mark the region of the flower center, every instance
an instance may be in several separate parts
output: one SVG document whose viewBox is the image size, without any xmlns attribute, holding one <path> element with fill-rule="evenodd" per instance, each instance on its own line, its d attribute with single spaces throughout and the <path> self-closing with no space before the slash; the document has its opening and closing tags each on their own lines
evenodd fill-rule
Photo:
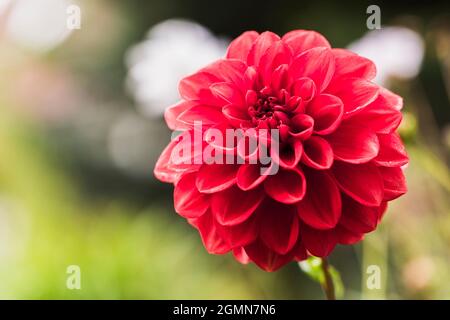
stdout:
<svg viewBox="0 0 450 320">
<path fill-rule="evenodd" d="M 252 118 L 259 119 L 267 119 L 272 117 L 273 115 L 274 110 L 276 106 L 277 100 L 275 97 L 261 97 L 263 98 L 259 98 L 254 106 L 250 106 L 248 110 L 250 115 Z"/>
<path fill-rule="evenodd" d="M 285 103 L 284 99 L 280 99 L 272 95 L 265 94 L 260 92 L 253 103 L 249 105 L 248 109 L 248 113 L 252 120 L 253 125 L 259 128 L 268 128 L 273 129 L 278 128 L 282 124 L 289 124 L 290 120 L 290 113 L 284 105 Z"/>
</svg>

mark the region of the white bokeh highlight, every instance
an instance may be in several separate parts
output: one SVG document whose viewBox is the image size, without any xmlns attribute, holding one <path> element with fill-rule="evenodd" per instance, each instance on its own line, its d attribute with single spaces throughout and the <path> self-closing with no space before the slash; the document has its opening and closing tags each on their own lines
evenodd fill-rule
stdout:
<svg viewBox="0 0 450 320">
<path fill-rule="evenodd" d="M 393 78 L 408 79 L 414 78 L 419 73 L 424 55 L 424 42 L 420 35 L 411 29 L 403 27 L 383 27 L 382 29 L 369 32 L 360 39 L 350 44 L 347 48 L 352 51 L 372 60 L 375 64 L 377 68 L 377 75 L 374 81 L 381 85 L 388 85 L 389 79 Z"/>
<path fill-rule="evenodd" d="M 127 80 L 127 87 L 138 104 L 139 108 L 146 116 L 155 117 L 161 116 L 166 108 L 179 100 L 178 89 L 178 84 L 181 78 L 194 72 L 226 54 L 227 41 L 216 37 L 206 28 L 194 22 L 177 19 L 170 19 L 156 25 L 150 29 L 145 40 L 131 48 L 126 55 L 126 63 L 129 69 Z"/>
<path fill-rule="evenodd" d="M 70 35 L 71 30 L 66 27 L 67 15 L 66 11 L 67 7 L 71 5 L 71 2 L 67 0 L 17 0 L 10 4 L 11 8 L 6 21 L 6 33 L 11 40 L 18 45 L 34 51 L 43 52 L 53 49 L 65 40 Z"/>
</svg>

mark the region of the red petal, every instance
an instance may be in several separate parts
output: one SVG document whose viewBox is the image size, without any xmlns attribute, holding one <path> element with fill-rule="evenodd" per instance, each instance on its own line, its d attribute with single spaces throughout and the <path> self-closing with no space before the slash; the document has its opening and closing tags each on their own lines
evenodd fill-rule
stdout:
<svg viewBox="0 0 450 320">
<path fill-rule="evenodd" d="M 275 92 L 279 92 L 280 90 L 288 87 L 288 72 L 289 68 L 287 64 L 282 64 L 275 69 L 272 75 L 270 80 L 272 88 Z"/>
<path fill-rule="evenodd" d="M 346 212 L 343 213 L 343 217 L 338 226 L 334 229 L 339 243 L 349 245 L 354 244 L 362 240 L 366 232 L 370 232 L 375 229 L 387 207 L 386 202 L 383 202 L 380 207 L 367 207 L 359 205 L 353 201 L 353 205 L 350 205 L 347 211 L 352 210 L 354 214 L 344 223 L 342 223 Z M 355 204 L 365 209 L 358 210 L 358 208 L 354 208 Z M 348 200 L 352 201 L 350 198 L 343 196 Z"/>
<path fill-rule="evenodd" d="M 331 144 L 336 159 L 355 164 L 367 162 L 376 157 L 379 151 L 379 142 L 376 134 L 366 127 L 348 122 L 342 122 L 336 131 L 327 137 L 328 142 Z"/>
<path fill-rule="evenodd" d="M 246 107 L 235 105 L 229 104 L 231 105 L 227 105 L 222 108 L 222 112 L 227 119 L 228 119 L 230 124 L 236 128 L 240 128 L 242 123 L 248 123 L 250 124 L 251 119 L 249 115 Z"/>
<path fill-rule="evenodd" d="M 258 219 L 252 216 L 247 220 L 240 224 L 231 226 L 223 226 L 217 223 L 218 232 L 222 237 L 232 248 L 241 247 L 249 244 L 256 240 L 259 232 L 259 228 Z"/>
<path fill-rule="evenodd" d="M 380 207 L 379 208 L 379 213 L 378 222 L 380 222 L 387 211 L 388 206 L 388 202 L 387 201 L 383 201 Z M 385 192 L 385 198 L 386 196 L 386 190 Z"/>
<path fill-rule="evenodd" d="M 279 154 L 275 152 L 272 156 L 273 161 L 277 162 L 282 168 L 291 169 L 297 166 L 301 158 L 303 151 L 303 146 L 300 140 L 295 140 L 291 143 L 285 145 L 280 151 L 279 149 Z"/>
<path fill-rule="evenodd" d="M 237 183 L 238 187 L 245 191 L 255 188 L 263 182 L 268 176 L 265 172 L 271 169 L 267 167 L 263 167 L 258 164 L 244 164 L 240 166 L 240 167 L 237 173 Z"/>
<path fill-rule="evenodd" d="M 311 135 L 313 131 L 314 123 L 314 119 L 308 115 L 304 114 L 299 114 L 294 116 L 291 120 L 291 126 L 290 135 L 298 139 L 304 140 L 308 139 Z"/>
<path fill-rule="evenodd" d="M 391 134 L 379 134 L 378 139 L 380 143 L 380 150 L 378 156 L 373 160 L 377 165 L 389 167 L 399 167 L 404 165 L 408 163 L 409 159 L 406 152 L 405 148 L 398 134 L 395 133 Z"/>
<path fill-rule="evenodd" d="M 237 171 L 239 167 L 237 165 L 227 164 L 211 164 L 209 165 L 203 164 L 200 169 L 197 176 L 196 185 L 199 191 L 203 193 L 214 193 L 226 189 L 235 184 Z"/>
<path fill-rule="evenodd" d="M 182 175 L 188 172 L 198 171 L 200 165 L 195 163 L 199 154 L 201 157 L 201 145 L 197 146 L 192 142 L 193 130 L 185 131 L 170 142 L 168 146 L 164 150 L 160 156 L 155 166 L 154 173 L 157 178 L 162 181 L 165 182 L 175 183 Z M 183 153 L 187 150 L 186 154 Z"/>
<path fill-rule="evenodd" d="M 341 100 L 337 97 L 332 95 L 326 94 L 320 94 L 313 99 L 307 106 L 306 111 L 310 116 L 314 118 L 314 129 L 315 133 L 322 135 L 326 135 L 331 133 L 337 128 L 341 121 L 343 114 L 343 104 Z"/>
<path fill-rule="evenodd" d="M 393 200 L 399 197 L 407 192 L 407 188 L 406 181 L 402 168 L 398 168 L 378 167 L 383 179 L 384 191 L 384 200 L 387 201 Z"/>
<path fill-rule="evenodd" d="M 223 163 L 227 163 L 226 157 L 230 156 L 234 159 L 236 153 L 236 149 L 234 145 L 229 146 L 226 140 L 226 133 L 228 129 L 232 129 L 234 128 L 225 122 L 211 127 L 203 131 L 203 135 L 204 143 L 203 148 L 201 149 L 203 160 L 198 162 L 208 164 L 217 163 L 215 164 Z"/>
<path fill-rule="evenodd" d="M 301 238 L 304 245 L 309 252 L 313 255 L 319 257 L 325 257 L 329 255 L 334 248 L 337 243 L 337 238 L 334 229 L 328 230 L 319 230 L 312 228 L 305 224 L 301 224 L 300 229 Z"/>
<path fill-rule="evenodd" d="M 265 197 L 264 193 L 262 189 L 257 189 L 249 191 L 243 191 L 235 186 L 233 186 L 223 191 L 213 194 L 211 200 L 211 209 L 218 223 L 225 226 L 230 226 L 242 223 L 250 217 Z M 233 199 L 239 200 L 234 202 Z"/>
<path fill-rule="evenodd" d="M 185 131 L 174 139 L 176 143 L 167 162 L 167 166 L 174 169 L 178 171 L 183 171 L 195 169 L 196 172 L 201 165 L 202 160 L 203 146 L 203 142 L 200 138 L 201 134 L 200 130 L 194 129 L 193 130 Z"/>
<path fill-rule="evenodd" d="M 264 202 L 258 211 L 261 225 L 260 226 L 260 237 L 261 239 L 267 247 L 279 254 L 286 254 L 293 248 L 297 241 L 299 232 L 299 220 L 294 206 L 284 205 L 274 201 L 269 200 Z"/>
<path fill-rule="evenodd" d="M 296 96 L 301 97 L 303 102 L 307 102 L 313 99 L 313 98 L 316 94 L 316 86 L 314 82 L 314 81 L 309 78 L 300 78 L 296 80 L 295 80 L 291 88 L 292 95 Z"/>
<path fill-rule="evenodd" d="M 245 102 L 243 94 L 240 90 L 235 84 L 227 82 L 221 82 L 211 85 L 210 88 L 211 92 L 217 97 L 223 100 L 228 103 L 233 104 L 240 106 L 244 106 Z"/>
<path fill-rule="evenodd" d="M 366 126 L 370 127 L 374 132 L 379 133 L 387 134 L 393 132 L 397 129 L 401 122 L 402 116 L 401 112 L 397 110 L 390 105 L 388 101 L 381 92 L 375 101 L 374 101 L 366 107 L 362 111 L 351 117 L 352 123 L 357 123 Z"/>
<path fill-rule="evenodd" d="M 186 110 L 178 116 L 177 121 L 181 122 L 190 126 L 194 126 L 195 121 L 203 126 L 208 126 L 215 125 L 219 124 L 225 120 L 225 119 L 220 109 L 215 108 L 210 106 L 196 105 L 191 108 Z"/>
<path fill-rule="evenodd" d="M 320 34 L 314 31 L 306 30 L 295 30 L 285 34 L 282 38 L 283 42 L 290 46 L 294 54 L 297 55 L 305 51 L 315 47 L 326 47 L 330 48 L 329 42 Z"/>
<path fill-rule="evenodd" d="M 399 111 L 402 109 L 403 105 L 403 101 L 402 97 L 401 97 L 396 94 L 385 88 L 380 88 L 380 95 L 382 95 L 385 102 L 388 105 L 392 108 Z"/>
<path fill-rule="evenodd" d="M 221 82 L 220 78 L 208 72 L 201 71 L 193 74 L 182 79 L 179 84 L 179 90 L 181 97 L 187 100 L 199 100 L 201 97 L 203 92 L 209 89 L 210 85 L 216 82 Z"/>
<path fill-rule="evenodd" d="M 355 201 L 351 198 L 347 196 L 342 196 L 343 205 L 343 209 L 342 216 L 338 224 L 354 233 L 360 234 L 363 233 L 367 233 L 375 230 L 377 226 L 380 209 L 379 207 L 371 207 L 365 206 Z"/>
<path fill-rule="evenodd" d="M 251 90 L 255 89 L 255 84 L 257 83 L 258 77 L 258 73 L 255 68 L 256 67 L 250 66 L 252 67 L 248 67 L 244 75 L 244 88 L 248 89 L 246 90 Z"/>
<path fill-rule="evenodd" d="M 254 42 L 259 35 L 256 31 L 246 31 L 230 43 L 227 52 L 226 57 L 229 59 L 238 59 L 246 62 L 248 54 Z"/>
<path fill-rule="evenodd" d="M 213 82 L 230 82 L 235 84 L 239 88 L 244 87 L 245 83 L 244 76 L 247 70 L 248 66 L 243 61 L 232 59 L 219 59 L 201 70 L 216 76 L 219 80 Z M 209 87 L 214 83 L 210 83 L 208 87 Z"/>
<path fill-rule="evenodd" d="M 269 47 L 271 46 L 280 39 L 278 35 L 268 31 L 266 31 L 259 35 L 253 44 L 248 55 L 247 60 L 247 64 L 250 66 L 256 65 L 255 66 L 259 65 L 260 60 Z"/>
<path fill-rule="evenodd" d="M 370 60 L 345 49 L 332 49 L 335 59 L 336 65 L 334 79 L 333 81 L 337 81 L 338 78 L 346 77 L 363 78 L 368 80 L 372 80 L 376 75 L 376 68 L 373 62 Z"/>
<path fill-rule="evenodd" d="M 191 101 L 187 101 L 183 100 L 171 106 L 166 109 L 164 115 L 165 120 L 168 126 L 171 130 L 183 130 L 188 128 L 190 127 L 186 125 L 177 121 L 177 117 L 182 113 L 188 109 L 198 104 L 197 102 Z"/>
<path fill-rule="evenodd" d="M 294 256 L 294 260 L 296 261 L 300 261 L 304 260 L 308 258 L 308 254 L 306 249 L 302 241 L 301 242 L 299 238 L 299 241 L 297 241 L 297 244 L 293 250 Z"/>
<path fill-rule="evenodd" d="M 174 183 L 180 178 L 181 172 L 175 170 L 169 166 L 169 165 L 173 150 L 179 141 L 173 140 L 168 145 L 161 154 L 155 166 L 154 170 L 154 174 L 157 179 L 163 182 Z"/>
<path fill-rule="evenodd" d="M 335 235 L 337 239 L 338 243 L 342 244 L 351 245 L 356 243 L 362 240 L 364 236 L 364 233 L 356 233 L 343 227 L 339 225 L 333 230 L 335 231 Z"/>
<path fill-rule="evenodd" d="M 259 148 L 262 148 L 262 143 L 259 136 L 257 131 L 252 128 L 243 132 L 242 134 L 239 133 L 235 135 L 237 143 L 236 147 L 238 158 L 239 163 L 244 163 L 244 162 L 253 164 L 258 162 L 258 156 Z M 230 135 L 229 141 L 233 141 Z M 235 131 L 237 132 L 241 132 L 243 131 Z"/>
<path fill-rule="evenodd" d="M 199 230 L 205 248 L 209 253 L 214 254 L 222 254 L 226 253 L 231 250 L 231 248 L 218 232 L 217 223 L 214 219 L 213 215 L 209 211 L 200 217 L 196 219 L 192 222 L 195 227 Z"/>
<path fill-rule="evenodd" d="M 247 254 L 250 259 L 261 268 L 267 272 L 271 272 L 275 271 L 280 268 L 287 263 L 291 261 L 292 257 L 292 254 L 280 255 L 271 250 L 264 245 L 261 240 L 256 241 L 250 245 L 244 247 Z"/>
<path fill-rule="evenodd" d="M 327 172 L 311 170 L 305 172 L 307 184 L 307 189 L 306 194 L 303 200 L 297 204 L 297 208 L 298 214 L 302 220 L 310 226 L 317 229 L 329 229 L 334 227 L 338 222 L 341 215 L 341 196 L 338 188 L 332 178 Z"/>
<path fill-rule="evenodd" d="M 297 78 L 307 77 L 313 80 L 319 92 L 322 92 L 328 85 L 334 73 L 334 57 L 329 48 L 319 47 L 318 48 L 314 48 L 304 52 L 295 58 L 290 69 L 290 73 L 293 79 L 299 79 Z"/>
<path fill-rule="evenodd" d="M 300 201 L 304 197 L 306 190 L 306 184 L 304 175 L 302 171 L 298 169 L 288 170 L 280 168 L 277 174 L 268 177 L 264 183 L 264 187 L 267 194 L 274 199 L 282 203 L 291 204 Z"/>
<path fill-rule="evenodd" d="M 236 260 L 242 264 L 247 264 L 251 261 L 244 249 L 243 247 L 241 247 L 233 249 L 233 255 L 235 256 Z"/>
<path fill-rule="evenodd" d="M 174 192 L 174 203 L 175 211 L 185 218 L 197 218 L 206 212 L 209 207 L 209 201 L 208 196 L 200 193 L 197 189 L 195 185 L 196 173 L 188 173 L 181 178 L 176 185 Z"/>
<path fill-rule="evenodd" d="M 286 65 L 290 64 L 292 58 L 292 54 L 288 46 L 286 46 L 282 41 L 277 41 L 269 47 L 261 57 L 258 65 L 258 69 L 263 81 L 264 85 L 270 85 L 272 81 L 272 75 L 275 69 L 281 65 Z"/>
<path fill-rule="evenodd" d="M 336 161 L 332 168 L 335 177 L 338 184 L 343 191 L 355 200 L 364 205 L 369 206 L 380 206 L 383 199 L 383 180 L 379 170 L 374 164 L 370 163 L 356 165 L 350 164 L 344 162 Z"/>
<path fill-rule="evenodd" d="M 379 87 L 376 85 L 366 80 L 358 78 L 347 78 L 332 83 L 327 91 L 341 99 L 344 105 L 344 119 L 349 117 L 361 111 L 378 97 L 379 91 Z"/>
<path fill-rule="evenodd" d="M 333 151 L 329 143 L 324 139 L 317 136 L 313 136 L 307 140 L 303 142 L 303 147 L 304 149 L 302 157 L 302 162 L 310 167 L 320 170 L 326 169 L 330 168 L 333 162 Z"/>
</svg>

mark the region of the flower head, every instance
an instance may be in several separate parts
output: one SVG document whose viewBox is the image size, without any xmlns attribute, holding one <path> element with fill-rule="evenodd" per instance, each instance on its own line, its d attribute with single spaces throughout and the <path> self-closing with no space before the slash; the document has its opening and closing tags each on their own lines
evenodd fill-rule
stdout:
<svg viewBox="0 0 450 320">
<path fill-rule="evenodd" d="M 376 76 L 375 66 L 371 61 L 344 49 L 333 49 L 323 36 L 313 31 L 297 30 L 285 34 L 282 38 L 271 32 L 258 33 L 253 31 L 246 32 L 231 43 L 225 57 L 181 80 L 179 90 L 182 100 L 166 110 L 165 117 L 169 128 L 183 132 L 167 146 L 156 165 L 155 174 L 158 179 L 175 184 L 174 197 L 175 210 L 199 231 L 205 247 L 209 253 L 222 254 L 232 251 L 241 263 L 253 262 L 265 270 L 272 271 L 293 260 L 304 260 L 308 254 L 320 257 L 328 256 L 336 244 L 353 244 L 375 229 L 385 211 L 387 203 L 406 192 L 405 180 L 401 167 L 408 163 L 408 158 L 396 130 L 401 120 L 402 98 L 370 81 Z M 211 132 L 226 132 L 239 129 L 251 131 L 260 143 L 253 150 L 247 143 L 230 146 L 211 138 Z M 269 145 L 271 161 L 266 167 L 260 162 L 250 162 L 251 155 Z M 245 161 L 211 162 L 209 158 L 219 159 L 218 154 Z M 262 131 L 269 132 L 269 138 L 261 139 Z M 205 157 L 204 149 L 213 150 Z M 277 166 L 277 171 L 268 170 Z M 277 140 L 272 139 L 276 132 Z"/>
</svg>

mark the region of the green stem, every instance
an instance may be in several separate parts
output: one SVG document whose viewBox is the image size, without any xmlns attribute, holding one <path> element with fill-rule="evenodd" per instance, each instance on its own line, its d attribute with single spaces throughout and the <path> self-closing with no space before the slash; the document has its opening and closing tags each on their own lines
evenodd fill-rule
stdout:
<svg viewBox="0 0 450 320">
<path fill-rule="evenodd" d="M 336 300 L 335 291 L 333 280 L 329 269 L 329 264 L 327 259 L 326 258 L 322 258 L 322 260 L 321 267 L 324 274 L 324 281 L 322 285 L 322 287 L 328 300 Z"/>
</svg>

